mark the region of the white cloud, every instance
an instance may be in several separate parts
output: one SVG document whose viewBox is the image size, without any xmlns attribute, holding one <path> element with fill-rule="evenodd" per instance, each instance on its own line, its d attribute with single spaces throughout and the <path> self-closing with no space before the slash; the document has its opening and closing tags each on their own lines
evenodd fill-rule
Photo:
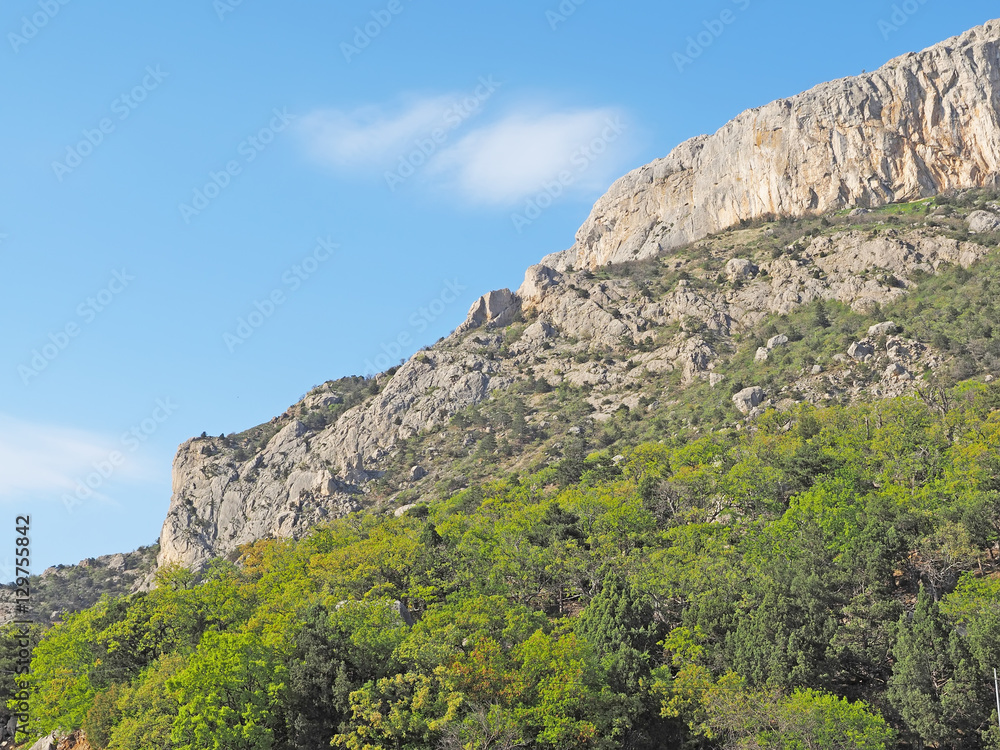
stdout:
<svg viewBox="0 0 1000 750">
<path fill-rule="evenodd" d="M 413 100 L 402 107 L 390 108 L 372 105 L 349 111 L 330 109 L 313 112 L 303 118 L 298 127 L 312 156 L 325 164 L 339 168 L 349 167 L 384 166 L 412 147 L 415 140 L 425 136 L 442 125 L 449 109 L 454 103 L 454 97 L 442 96 Z"/>
<path fill-rule="evenodd" d="M 137 461 L 121 443 L 105 436 L 77 429 L 28 422 L 0 414 L 0 500 L 55 496 L 61 497 L 63 493 L 73 493 L 77 486 L 109 460 L 112 452 L 117 451 L 125 459 L 113 471 L 109 479 L 148 479 L 148 468 Z M 108 499 L 99 491 L 94 491 L 94 497 Z M 106 482 L 102 481 L 98 490 L 105 488 Z"/>
<path fill-rule="evenodd" d="M 537 193 L 561 175 L 568 177 L 560 192 L 603 190 L 622 170 L 630 138 L 619 111 L 609 108 L 558 110 L 543 107 L 523 108 L 482 124 L 469 122 L 474 115 L 486 116 L 492 91 L 478 100 L 459 94 L 410 100 L 401 106 L 368 106 L 350 111 L 327 109 L 305 116 L 298 127 L 309 154 L 320 164 L 342 171 L 366 170 L 385 178 L 393 188 L 418 172 L 422 182 L 456 191 L 475 203 L 510 204 Z M 432 143 L 428 138 L 437 130 L 442 136 Z"/>
<path fill-rule="evenodd" d="M 456 186 L 473 200 L 495 203 L 510 203 L 540 191 L 545 184 L 564 176 L 563 190 L 588 190 L 607 187 L 608 175 L 616 175 L 625 145 L 623 135 L 625 128 L 618 113 L 609 109 L 568 112 L 511 115 L 493 125 L 470 132 L 454 146 L 444 151 L 432 166 L 436 171 L 452 174 Z"/>
</svg>

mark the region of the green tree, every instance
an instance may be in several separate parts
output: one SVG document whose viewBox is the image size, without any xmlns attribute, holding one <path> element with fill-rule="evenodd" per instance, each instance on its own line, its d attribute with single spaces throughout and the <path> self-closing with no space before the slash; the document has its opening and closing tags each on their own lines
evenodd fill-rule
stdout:
<svg viewBox="0 0 1000 750">
<path fill-rule="evenodd" d="M 350 694 L 369 681 L 379 679 L 394 672 L 397 664 L 392 654 L 408 632 L 392 602 L 372 600 L 364 602 L 344 602 L 331 613 L 318 604 L 311 607 L 304 616 L 303 626 L 297 634 L 288 669 L 288 686 L 283 702 L 290 746 L 299 750 L 315 750 L 328 747 L 335 734 L 350 717 Z"/>
<path fill-rule="evenodd" d="M 984 692 L 985 680 L 973 664 L 972 658 L 958 633 L 949 627 L 938 605 L 921 585 L 912 619 L 904 615 L 899 622 L 899 636 L 893 652 L 895 662 L 887 696 L 903 718 L 910 733 L 923 743 L 958 748 L 976 746 L 975 735 L 985 722 L 988 695 Z"/>
<path fill-rule="evenodd" d="M 170 738 L 179 750 L 270 750 L 276 746 L 277 709 L 286 689 L 287 670 L 280 662 L 278 655 L 262 645 L 258 636 L 248 632 L 226 633 L 207 632 L 184 669 L 166 683 L 180 707 Z"/>
<path fill-rule="evenodd" d="M 179 654 L 172 654 L 159 659 L 122 690 L 116 704 L 120 720 L 111 728 L 107 750 L 161 750 L 172 747 L 171 732 L 179 710 L 177 701 L 167 687 L 167 682 L 185 666 L 185 659 Z"/>
<path fill-rule="evenodd" d="M 619 574 L 611 573 L 605 579 L 601 589 L 584 611 L 575 625 L 575 631 L 592 645 L 601 659 L 606 681 L 613 691 L 630 695 L 638 694 L 641 682 L 649 675 L 657 643 L 666 635 L 655 621 L 653 611 L 644 595 L 625 582 Z"/>
<path fill-rule="evenodd" d="M 586 445 L 582 438 L 575 437 L 567 440 L 563 450 L 563 457 L 557 466 L 557 475 L 560 485 L 567 486 L 579 481 L 585 469 Z"/>
</svg>

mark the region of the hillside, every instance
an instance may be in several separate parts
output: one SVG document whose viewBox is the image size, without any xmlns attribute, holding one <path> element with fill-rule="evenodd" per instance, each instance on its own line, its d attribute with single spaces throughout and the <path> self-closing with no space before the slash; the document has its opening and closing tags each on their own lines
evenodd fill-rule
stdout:
<svg viewBox="0 0 1000 750">
<path fill-rule="evenodd" d="M 237 564 L 217 560 L 199 576 L 175 565 L 160 569 L 154 591 L 107 600 L 52 627 L 34 650 L 31 734 L 83 728 L 91 747 L 124 750 L 183 748 L 431 748 L 881 748 L 894 747 L 994 748 L 1000 746 L 989 678 L 1000 649 L 998 541 L 1000 537 L 1000 384 L 968 385 L 935 394 L 934 402 L 906 396 L 857 406 L 797 407 L 787 414 L 769 411 L 747 427 L 567 457 L 544 469 L 476 484 L 442 502 L 418 506 L 397 517 L 363 513 L 317 526 L 300 541 L 260 541 L 244 549 Z"/>
<path fill-rule="evenodd" d="M 440 498 L 492 475 L 543 467 L 570 449 L 603 448 L 733 426 L 773 405 L 785 410 L 799 403 L 839 403 L 898 395 L 995 371 L 1000 350 L 992 337 L 996 308 L 990 281 L 996 272 L 994 194 L 976 191 L 866 212 L 844 211 L 819 217 L 765 222 L 719 234 L 653 259 L 588 271 L 533 266 L 516 295 L 498 291 L 483 298 L 455 333 L 374 380 L 357 378 L 323 384 L 273 422 L 227 438 L 198 437 L 182 446 L 174 465 L 174 498 L 160 538 L 160 561 L 199 565 L 262 537 L 300 536 L 316 523 L 366 507 L 393 507 Z"/>
<path fill-rule="evenodd" d="M 926 216 L 924 199 L 996 185 L 1000 145 L 1000 20 L 890 62 L 873 73 L 820 85 L 812 91 L 741 114 L 717 132 L 681 145 L 671 155 L 621 178 L 598 203 L 570 250 L 548 256 L 528 271 L 521 289 L 484 294 L 454 334 L 371 381 L 356 377 L 321 385 L 272 422 L 228 438 L 200 438 L 181 445 L 174 463 L 171 504 L 161 532 L 159 562 L 199 566 L 261 537 L 299 537 L 315 524 L 365 507 L 447 494 L 475 478 L 468 453 L 499 455 L 498 465 L 523 468 L 556 451 L 570 428 L 611 445 L 622 428 L 619 410 L 674 435 L 676 404 L 698 404 L 683 419 L 736 421 L 729 396 L 747 387 L 748 411 L 762 404 L 892 395 L 912 390 L 927 371 L 956 368 L 967 376 L 986 363 L 985 335 L 972 348 L 947 345 L 899 301 L 930 276 L 975 264 L 995 242 L 997 219 L 988 192 L 973 193 L 959 209 L 934 202 L 935 216 Z M 829 305 L 837 322 L 822 340 L 795 346 L 815 303 Z M 897 323 L 911 326 L 890 342 L 867 338 L 868 326 L 889 321 L 878 306 L 900 310 Z M 808 345 L 825 356 L 800 374 L 782 364 Z M 755 364 L 746 358 L 775 337 L 788 336 L 790 346 Z M 851 362 L 840 361 L 855 343 L 867 354 Z M 974 202 L 978 211 L 971 229 L 964 220 Z M 888 205 L 885 214 L 851 214 Z"/>
<path fill-rule="evenodd" d="M 31 594 L 29 612 L 16 612 L 14 583 L 0 587 L 0 624 L 15 619 L 27 619 L 40 624 L 50 624 L 57 621 L 65 614 L 85 609 L 95 604 L 105 595 L 117 595 L 135 590 L 150 578 L 155 568 L 158 546 L 152 545 L 127 553 L 119 553 L 83 560 L 75 565 L 58 565 L 47 569 L 40 574 L 28 577 L 28 586 Z"/>
<path fill-rule="evenodd" d="M 568 251 L 548 256 L 543 262 L 560 270 L 567 264 L 590 268 L 653 256 L 747 221 L 778 216 L 800 216 L 851 207 L 874 207 L 932 196 L 949 190 L 996 185 L 1000 168 L 1000 21 L 995 20 L 917 53 L 907 53 L 871 73 L 821 84 L 809 91 L 746 111 L 711 135 L 697 137 L 678 146 L 672 153 L 621 178 L 596 205 Z"/>
</svg>

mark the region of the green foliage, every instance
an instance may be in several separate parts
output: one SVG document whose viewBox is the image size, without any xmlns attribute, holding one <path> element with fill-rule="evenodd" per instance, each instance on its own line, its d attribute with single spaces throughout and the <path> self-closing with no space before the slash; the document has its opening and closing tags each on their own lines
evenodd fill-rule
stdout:
<svg viewBox="0 0 1000 750">
<path fill-rule="evenodd" d="M 560 460 L 533 473 L 479 483 L 403 518 L 364 513 L 317 527 L 302 541 L 262 541 L 245 548 L 238 563 L 217 562 L 200 574 L 166 567 L 152 592 L 103 600 L 46 631 L 33 653 L 31 734 L 83 727 L 100 750 L 227 748 L 273 749 L 506 747 L 549 748 L 889 748 L 897 741 L 964 749 L 993 741 L 987 676 L 1000 655 L 997 498 L 1000 494 L 1000 390 L 978 385 L 954 390 L 937 401 L 912 399 L 764 415 L 748 430 L 674 442 L 648 442 L 585 456 L 584 435 L 565 438 Z"/>
<path fill-rule="evenodd" d="M 107 750 L 160 750 L 171 746 L 170 736 L 178 713 L 178 702 L 167 686 L 168 681 L 185 666 L 185 657 L 180 654 L 172 654 L 161 658 L 120 691 L 116 704 L 119 721 L 111 728 Z M 88 739 L 94 742 L 88 731 Z"/>
<path fill-rule="evenodd" d="M 922 586 L 911 619 L 904 616 L 899 622 L 899 636 L 893 652 L 896 662 L 888 696 L 903 717 L 909 729 L 923 743 L 953 747 L 977 747 L 975 730 L 982 729 L 982 708 L 988 699 L 983 672 L 978 669 L 957 631 L 949 628 L 941 614 L 938 605 Z"/>
<path fill-rule="evenodd" d="M 116 555 L 89 559 L 76 566 L 56 566 L 41 575 L 30 576 L 31 608 L 24 616 L 37 623 L 48 625 L 67 615 L 95 605 L 104 594 L 114 596 L 130 590 L 150 573 L 154 566 L 159 546 L 154 544 L 120 556 Z M 124 565 L 124 570 L 109 564 L 113 558 L 119 558 Z M 10 584 L 0 588 L 15 589 L 14 585 Z"/>
<path fill-rule="evenodd" d="M 275 746 L 275 709 L 279 706 L 286 688 L 287 668 L 281 665 L 278 654 L 267 648 L 253 633 L 225 633 L 207 632 L 183 670 L 167 681 L 166 686 L 179 705 L 179 711 L 171 732 L 171 741 L 180 750 L 267 750 Z"/>
</svg>

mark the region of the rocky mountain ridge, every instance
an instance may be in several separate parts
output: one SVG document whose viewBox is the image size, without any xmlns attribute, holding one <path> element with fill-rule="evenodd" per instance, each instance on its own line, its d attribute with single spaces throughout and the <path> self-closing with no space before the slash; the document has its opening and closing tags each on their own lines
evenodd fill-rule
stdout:
<svg viewBox="0 0 1000 750">
<path fill-rule="evenodd" d="M 61 565 L 49 567 L 40 574 L 29 577 L 30 605 L 26 611 L 18 611 L 16 600 L 16 588 L 14 584 L 0 585 L 0 624 L 16 619 L 25 619 L 44 624 L 58 621 L 66 613 L 73 612 L 93 606 L 105 593 L 115 595 L 149 585 L 159 549 L 156 544 L 126 553 L 118 553 L 82 560 L 74 565 Z"/>
<path fill-rule="evenodd" d="M 1000 171 L 1000 20 L 995 20 L 919 52 L 896 57 L 874 72 L 822 84 L 802 94 L 746 111 L 711 135 L 703 135 L 682 143 L 667 156 L 621 177 L 595 206 L 570 249 L 547 257 L 542 263 L 561 270 L 568 265 L 588 268 L 655 256 L 743 222 L 772 217 L 822 213 L 847 207 L 874 207 L 931 196 L 948 190 L 996 185 Z"/>
<path fill-rule="evenodd" d="M 1000 222 L 994 194 L 982 191 L 940 201 L 914 200 L 997 183 L 1000 148 L 1000 20 L 920 52 L 898 58 L 874 73 L 821 85 L 812 91 L 744 113 L 716 133 L 681 144 L 671 155 L 621 178 L 597 204 L 571 248 L 530 267 L 518 291 L 498 290 L 479 298 L 455 333 L 374 379 L 349 378 L 319 386 L 272 423 L 226 438 L 197 437 L 181 446 L 174 462 L 172 499 L 160 538 L 159 564 L 202 565 L 216 555 L 238 556 L 241 545 L 263 537 L 298 537 L 314 524 L 367 507 L 399 507 L 446 494 L 500 470 L 513 471 L 563 455 L 574 440 L 590 447 L 612 447 L 645 421 L 678 429 L 675 414 L 685 414 L 687 430 L 710 403 L 714 423 L 740 427 L 768 407 L 791 408 L 800 403 L 890 396 L 915 391 L 962 360 L 964 377 L 986 375 L 998 355 L 985 333 L 973 349 L 912 336 L 908 328 L 921 319 L 888 320 L 881 314 L 944 274 L 970 269 L 991 256 Z M 813 339 L 828 351 L 802 352 L 802 317 L 818 320 Z"/>
<path fill-rule="evenodd" d="M 299 536 L 315 523 L 379 503 L 428 498 L 456 458 L 472 455 L 487 435 L 506 435 L 510 425 L 486 426 L 470 444 L 431 447 L 447 431 L 462 433 L 463 415 L 527 385 L 540 393 L 573 390 L 583 411 L 574 423 L 559 427 L 561 409 L 531 401 L 522 418 L 526 429 L 553 435 L 592 433 L 624 410 L 637 415 L 699 384 L 720 392 L 734 386 L 732 372 L 742 345 L 759 371 L 773 364 L 792 343 L 788 331 L 776 331 L 752 345 L 769 323 L 820 305 L 834 305 L 866 323 L 827 360 L 789 375 L 779 390 L 749 383 L 729 399 L 733 422 L 759 415 L 765 408 L 842 398 L 887 397 L 915 391 L 924 375 L 943 369 L 952 357 L 900 331 L 896 323 L 872 317 L 944 269 L 970 269 L 990 254 L 996 234 L 968 234 L 968 216 L 928 218 L 930 203 L 915 204 L 912 218 L 888 224 L 879 213 L 834 216 L 816 220 L 816 227 L 768 225 L 718 235 L 679 253 L 656 259 L 637 275 L 558 270 L 542 265 L 531 267 L 516 294 L 506 290 L 483 295 L 455 333 L 376 379 L 323 384 L 267 427 L 259 450 L 246 452 L 237 438 L 197 438 L 182 445 L 174 462 L 174 495 L 161 537 L 159 562 L 199 565 L 216 555 L 237 553 L 240 545 L 264 537 Z M 343 410 L 348 387 L 368 388 L 355 406 Z M 398 463 L 414 441 L 422 446 L 411 459 Z M 327 423 L 314 417 L 333 408 L 337 415 Z M 783 232 L 802 234 L 786 245 Z"/>
</svg>

